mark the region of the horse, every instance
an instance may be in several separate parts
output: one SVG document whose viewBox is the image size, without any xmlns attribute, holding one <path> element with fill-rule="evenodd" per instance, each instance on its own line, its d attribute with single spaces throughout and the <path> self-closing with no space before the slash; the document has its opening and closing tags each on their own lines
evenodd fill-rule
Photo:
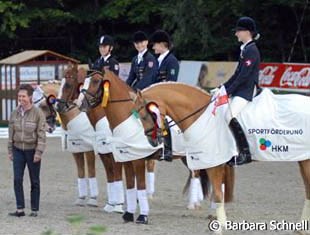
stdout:
<svg viewBox="0 0 310 235">
<path fill-rule="evenodd" d="M 100 109 L 96 109 L 92 110 L 88 110 L 86 113 L 90 122 L 95 130 L 96 136 L 97 151 L 102 162 L 106 172 L 107 184 L 107 192 L 108 196 L 106 205 L 103 207 L 103 211 L 108 212 L 112 212 L 123 213 L 124 195 L 124 190 L 122 178 L 122 164 L 114 161 L 113 155 L 111 151 L 111 147 L 106 144 L 105 140 L 105 136 L 111 134 L 108 123 L 105 116 L 104 110 Z M 80 89 L 79 89 L 84 83 L 85 79 L 87 76 L 87 72 L 85 69 L 81 68 L 77 70 L 77 67 L 71 67 L 67 69 L 67 73 L 71 72 L 70 73 L 75 76 L 65 76 L 65 81 L 64 85 L 62 89 L 62 94 L 60 100 L 68 102 L 73 101 L 78 97 L 77 101 L 76 103 L 80 106 L 82 103 L 78 101 L 82 100 L 83 96 L 81 98 Z"/>
<path fill-rule="evenodd" d="M 135 107 L 135 103 L 133 102 L 131 90 L 125 83 L 114 74 L 109 71 L 105 70 L 103 75 L 99 73 L 92 74 L 89 88 L 84 92 L 86 97 L 92 105 L 92 107 L 95 107 L 101 103 L 105 111 L 111 127 L 112 131 L 115 132 L 117 127 L 124 123 L 125 120 L 129 120 L 133 114 L 137 114 Z M 144 158 L 149 157 L 159 159 L 160 155 L 158 150 L 156 152 L 142 158 L 130 161 L 125 161 L 125 169 L 127 188 L 127 201 L 128 205 L 127 210 L 123 216 L 124 222 L 130 222 L 134 220 L 133 218 L 136 208 L 136 193 L 131 192 L 135 189 L 134 178 L 136 174 L 138 194 L 138 200 L 140 204 L 140 214 L 135 222 L 147 224 L 149 210 L 147 199 L 144 193 L 145 187 L 145 179 L 144 166 L 145 168 Z M 221 167 L 221 177 L 219 183 L 221 187 L 224 178 L 225 168 Z M 137 129 L 140 124 L 139 119 L 136 119 L 136 123 L 132 123 Z M 230 191 L 233 187 L 227 187 L 227 195 L 232 196 Z M 174 158 L 180 158 L 184 156 L 174 156 Z M 119 151 L 125 152 L 121 148 Z M 228 182 L 228 184 L 232 182 Z"/>
<path fill-rule="evenodd" d="M 161 115 L 167 114 L 176 122 L 183 132 L 187 130 L 200 116 L 203 111 L 200 107 L 204 107 L 210 103 L 210 95 L 200 89 L 183 84 L 175 83 L 168 83 L 166 84 L 158 84 L 144 90 L 142 92 L 138 92 L 136 102 L 137 109 L 141 111 L 141 115 L 147 115 L 149 112 L 147 108 L 149 104 L 155 103 L 158 107 Z M 224 204 L 222 204 L 223 196 L 220 186 L 221 178 L 223 178 L 223 164 L 215 167 L 206 169 L 208 175 L 214 190 L 214 198 L 217 203 L 217 217 L 223 226 L 226 220 L 226 214 L 224 208 Z M 306 196 L 303 210 L 301 216 L 301 221 L 310 219 L 310 160 L 308 159 L 298 162 L 301 175 L 304 183 Z M 145 128 L 152 129 L 154 128 L 154 119 L 144 123 Z M 171 97 L 175 97 L 172 100 Z"/>
<path fill-rule="evenodd" d="M 34 105 L 42 110 L 46 118 L 46 130 L 48 133 L 52 133 L 56 129 L 56 125 L 57 113 L 52 103 L 52 100 L 57 97 L 51 95 L 46 95 L 51 93 L 50 92 L 49 88 L 42 89 L 42 87 L 46 87 L 46 84 L 48 84 L 48 83 L 44 83 L 40 85 L 35 85 L 34 90 L 32 97 L 32 101 Z"/>
<path fill-rule="evenodd" d="M 85 153 L 86 158 L 88 167 L 88 176 L 90 177 L 89 181 L 90 191 L 90 197 L 87 201 L 87 179 L 85 176 L 84 152 L 78 153 L 73 153 L 74 158 L 76 163 L 78 174 L 78 189 L 79 197 L 75 200 L 74 204 L 79 206 L 83 206 L 87 205 L 97 207 L 97 197 L 96 199 L 98 193 L 97 184 L 95 176 L 95 156 L 93 150 Z M 57 99 L 58 94 L 61 86 L 61 82 L 52 81 L 54 82 L 49 82 L 43 83 L 39 86 L 44 92 L 45 96 L 48 97 L 47 101 L 42 104 L 43 109 L 49 109 L 48 105 L 49 106 L 54 105 Z M 73 118 L 78 116 L 80 112 L 77 108 L 73 108 L 67 111 L 69 112 L 58 113 L 58 118 L 64 128 L 66 128 L 67 123 Z"/>
</svg>

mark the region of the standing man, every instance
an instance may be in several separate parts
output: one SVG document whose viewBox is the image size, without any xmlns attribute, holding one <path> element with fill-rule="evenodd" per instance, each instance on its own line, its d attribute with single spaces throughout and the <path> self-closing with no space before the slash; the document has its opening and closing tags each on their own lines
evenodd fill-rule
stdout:
<svg viewBox="0 0 310 235">
<path fill-rule="evenodd" d="M 240 165 L 252 162 L 249 147 L 249 145 L 243 130 L 237 119 L 238 114 L 244 109 L 249 102 L 251 102 L 256 93 L 256 89 L 258 88 L 259 68 L 260 62 L 260 54 L 255 42 L 259 37 L 259 33 L 258 35 L 255 21 L 249 17 L 241 17 L 237 22 L 235 30 L 235 35 L 240 43 L 242 41 L 239 63 L 234 74 L 224 85 L 229 96 L 230 96 L 231 100 L 229 108 L 226 113 L 225 118 L 234 136 L 240 154 L 236 158 L 234 157 L 227 163 L 231 166 L 235 164 Z"/>
<path fill-rule="evenodd" d="M 133 42 L 134 46 L 138 52 L 138 54 L 132 60 L 129 76 L 126 82 L 130 86 L 135 90 L 142 90 L 156 82 L 157 71 L 158 67 L 156 58 L 149 52 L 147 48 L 148 44 L 148 39 L 145 33 L 141 31 L 137 31 L 133 36 Z"/>
<path fill-rule="evenodd" d="M 40 192 L 40 176 L 41 158 L 45 149 L 46 141 L 45 125 L 46 121 L 45 117 L 42 111 L 34 106 L 32 102 L 33 89 L 31 85 L 27 84 L 21 84 L 18 90 L 18 106 L 12 113 L 10 117 L 9 127 L 8 153 L 10 161 L 13 161 L 14 183 L 14 189 L 15 193 L 17 210 L 8 215 L 18 217 L 25 216 L 24 208 L 25 208 L 23 184 L 23 179 L 25 167 L 27 165 L 29 173 L 31 185 L 31 212 L 30 216 L 36 217 L 39 210 Z"/>
<path fill-rule="evenodd" d="M 168 33 L 162 30 L 157 30 L 152 34 L 151 40 L 155 54 L 159 55 L 157 61 L 158 59 L 158 67 L 159 65 L 156 82 L 177 81 L 179 70 L 179 63 L 178 61 L 171 51 L 172 47 L 172 43 L 168 34 Z M 165 119 L 167 133 L 164 137 L 164 148 L 163 159 L 167 161 L 172 161 L 172 143 L 170 129 Z"/>
<path fill-rule="evenodd" d="M 108 69 L 113 72 L 118 76 L 119 74 L 119 64 L 117 60 L 113 57 L 112 57 L 111 53 L 114 47 L 114 41 L 112 37 L 108 35 L 104 35 L 100 37 L 99 42 L 99 51 L 101 56 L 96 60 L 91 69 L 101 71 L 104 69 Z"/>
</svg>

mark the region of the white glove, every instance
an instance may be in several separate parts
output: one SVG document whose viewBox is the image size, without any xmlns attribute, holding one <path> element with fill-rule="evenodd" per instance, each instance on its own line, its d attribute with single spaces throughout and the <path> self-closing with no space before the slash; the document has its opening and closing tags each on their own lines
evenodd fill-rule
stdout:
<svg viewBox="0 0 310 235">
<path fill-rule="evenodd" d="M 219 91 L 220 89 L 217 87 L 211 90 L 210 91 L 211 96 L 215 96 Z"/>
</svg>

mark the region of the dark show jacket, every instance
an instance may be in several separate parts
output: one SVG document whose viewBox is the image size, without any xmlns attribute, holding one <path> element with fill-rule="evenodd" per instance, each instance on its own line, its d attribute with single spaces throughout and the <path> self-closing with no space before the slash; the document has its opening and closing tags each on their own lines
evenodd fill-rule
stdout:
<svg viewBox="0 0 310 235">
<path fill-rule="evenodd" d="M 240 54 L 239 62 L 235 72 L 231 78 L 224 84 L 228 95 L 233 96 L 238 96 L 243 98 L 249 101 L 252 101 L 253 95 L 254 86 L 258 86 L 259 72 L 260 58 L 260 54 L 256 45 L 254 41 L 251 41 L 244 47 Z"/>
<path fill-rule="evenodd" d="M 156 58 L 148 51 L 147 51 L 142 55 L 142 59 L 139 64 L 138 61 L 138 55 L 136 55 L 133 59 L 131 63 L 131 67 L 129 75 L 127 80 L 126 83 L 134 89 L 137 90 L 137 89 L 141 90 L 155 83 L 158 69 L 158 63 Z"/>
</svg>

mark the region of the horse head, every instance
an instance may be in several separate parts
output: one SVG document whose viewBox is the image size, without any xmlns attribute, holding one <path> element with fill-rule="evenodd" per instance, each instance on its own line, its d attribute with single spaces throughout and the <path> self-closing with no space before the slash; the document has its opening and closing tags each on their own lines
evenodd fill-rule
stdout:
<svg viewBox="0 0 310 235">
<path fill-rule="evenodd" d="M 104 90 L 103 89 L 103 73 L 99 72 L 100 71 L 95 71 L 89 75 L 91 79 L 87 82 L 87 86 L 84 86 L 82 90 L 80 91 L 82 92 L 84 96 L 84 100 L 82 101 L 83 107 L 87 109 L 86 110 L 95 108 L 96 107 L 102 102 L 102 98 Z"/>
<path fill-rule="evenodd" d="M 165 124 L 165 113 L 164 105 L 157 101 L 149 99 L 146 97 L 144 97 L 142 92 L 138 90 L 136 96 L 134 100 L 135 105 L 135 109 L 132 111 L 134 115 L 137 115 L 140 119 L 143 125 L 145 131 L 145 135 L 146 135 L 149 142 L 152 146 L 156 146 L 162 143 L 163 138 L 162 138 L 165 133 L 167 127 Z"/>
<path fill-rule="evenodd" d="M 47 132 L 51 133 L 55 130 L 56 126 L 57 113 L 53 105 L 55 103 L 57 92 L 58 92 L 57 87 L 57 85 L 59 89 L 59 83 L 58 86 L 55 82 L 55 90 L 49 87 L 54 85 L 49 85 L 43 84 L 39 86 L 35 87 L 33 95 L 33 103 L 34 105 L 42 110 L 46 118 L 47 127 L 46 130 Z"/>
<path fill-rule="evenodd" d="M 69 64 L 69 67 L 65 70 L 64 77 L 62 80 L 62 85 L 58 96 L 56 108 L 59 113 L 64 113 L 73 108 L 77 106 L 75 102 L 78 98 L 80 91 L 82 83 L 79 83 L 78 76 L 78 72 L 77 65 L 73 65 Z"/>
</svg>

